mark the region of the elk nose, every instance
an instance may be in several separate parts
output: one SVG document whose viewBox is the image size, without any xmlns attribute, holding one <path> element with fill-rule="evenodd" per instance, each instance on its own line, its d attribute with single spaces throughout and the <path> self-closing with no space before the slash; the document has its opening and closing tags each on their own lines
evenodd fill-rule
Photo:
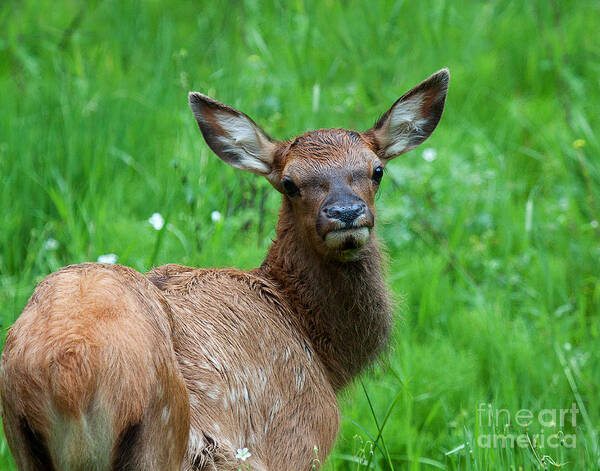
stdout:
<svg viewBox="0 0 600 471">
<path fill-rule="evenodd" d="M 334 205 L 327 207 L 324 211 L 328 218 L 332 219 L 336 219 L 348 225 L 355 221 L 358 217 L 364 214 L 367 206 L 363 203 L 356 203 L 354 204 L 338 205 Z"/>
</svg>

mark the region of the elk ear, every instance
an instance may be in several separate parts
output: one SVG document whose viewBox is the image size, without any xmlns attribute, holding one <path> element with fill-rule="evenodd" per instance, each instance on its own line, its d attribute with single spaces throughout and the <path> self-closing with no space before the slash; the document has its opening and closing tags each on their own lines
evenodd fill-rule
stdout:
<svg viewBox="0 0 600 471">
<path fill-rule="evenodd" d="M 425 80 L 398 99 L 392 106 L 377 122 L 372 129 L 368 130 L 364 134 L 369 140 L 373 142 L 377 153 L 382 159 L 390 159 L 414 148 L 426 140 L 435 129 L 441 117 L 445 102 L 450 77 L 448 69 L 442 69 Z"/>
<path fill-rule="evenodd" d="M 265 176 L 271 173 L 276 144 L 249 116 L 198 92 L 189 92 L 189 103 L 204 138 L 211 149 L 223 160 L 234 167 Z"/>
</svg>

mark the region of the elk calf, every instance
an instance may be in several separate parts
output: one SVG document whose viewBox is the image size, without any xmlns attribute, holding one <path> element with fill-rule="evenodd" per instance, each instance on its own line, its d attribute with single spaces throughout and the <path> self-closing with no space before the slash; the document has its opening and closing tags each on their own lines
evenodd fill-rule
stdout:
<svg viewBox="0 0 600 471">
<path fill-rule="evenodd" d="M 244 114 L 197 92 L 189 93 L 189 103 L 206 142 L 221 159 L 235 167 L 262 175 L 283 195 L 276 237 L 261 267 L 248 271 L 233 269 L 197 269 L 174 265 L 161 266 L 144 275 L 126 267 L 91 263 L 63 268 L 42 281 L 8 334 L 2 358 L 1 394 L 3 422 L 8 442 L 20 470 L 237 470 L 240 466 L 235 450 L 247 447 L 252 454 L 245 463 L 251 470 L 310 470 L 316 445 L 322 460 L 334 446 L 339 420 L 336 392 L 373 361 L 386 345 L 391 327 L 391 309 L 381 271 L 381 257 L 374 231 L 374 199 L 388 161 L 427 140 L 441 118 L 450 74 L 444 68 L 404 95 L 367 132 L 327 129 L 308 132 L 289 141 L 276 142 Z"/>
</svg>

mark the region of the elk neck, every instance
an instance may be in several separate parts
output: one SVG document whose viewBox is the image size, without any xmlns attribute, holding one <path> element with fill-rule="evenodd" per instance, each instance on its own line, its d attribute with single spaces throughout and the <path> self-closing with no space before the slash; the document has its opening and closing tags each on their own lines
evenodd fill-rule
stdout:
<svg viewBox="0 0 600 471">
<path fill-rule="evenodd" d="M 374 235 L 364 249 L 360 260 L 345 263 L 324 259 L 299 236 L 291 204 L 284 196 L 275 238 L 262 265 L 257 271 L 274 282 L 319 356 L 325 367 L 331 383 L 337 391 L 344 386 L 365 367 L 372 363 L 387 344 L 391 328 L 391 305 L 382 274 L 383 260 Z"/>
</svg>

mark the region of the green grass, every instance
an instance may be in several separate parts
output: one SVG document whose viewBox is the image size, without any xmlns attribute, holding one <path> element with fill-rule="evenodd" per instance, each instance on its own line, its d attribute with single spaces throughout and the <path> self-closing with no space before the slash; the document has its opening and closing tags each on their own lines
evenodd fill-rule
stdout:
<svg viewBox="0 0 600 471">
<path fill-rule="evenodd" d="M 279 197 L 264 179 L 226 167 L 204 144 L 186 102 L 188 90 L 200 90 L 247 112 L 274 137 L 286 138 L 315 127 L 367 128 L 399 95 L 442 66 L 450 67 L 452 79 L 444 118 L 429 142 L 391 163 L 378 199 L 379 232 L 389 249 L 389 284 L 398 301 L 396 329 L 388 359 L 341 396 L 344 419 L 338 444 L 326 465 L 326 469 L 420 469 L 477 470 L 556 468 L 543 454 L 570 471 L 599 467 L 600 369 L 600 143 L 597 131 L 600 124 L 600 5 L 591 0 L 433 2 L 326 0 L 319 2 L 188 2 L 4 0 L 0 10 L 0 322 L 5 331 L 19 315 L 37 282 L 63 265 L 96 260 L 100 254 L 116 253 L 120 262 L 142 271 L 163 263 L 250 268 L 259 264 L 274 233 Z M 574 434 L 577 446 L 485 448 L 477 445 L 481 437 L 508 431 L 517 434 Z M 527 430 L 513 423 L 518 410 L 568 409 L 574 401 L 581 410 L 575 425 L 534 421 Z M 503 414 L 497 424 L 478 419 L 479 404 L 489 404 L 496 410 L 507 409 L 514 420 L 508 429 Z M 157 210 L 168 220 L 164 230 L 157 233 L 146 220 Z M 0 469 L 15 469 L 4 440 L 0 444 Z M 422 158 L 423 147 L 437 150 L 437 159 L 430 163 Z M 223 213 L 223 221 L 214 224 L 210 216 L 215 209 Z M 56 249 L 47 246 L 50 238 L 59 242 Z"/>
</svg>

